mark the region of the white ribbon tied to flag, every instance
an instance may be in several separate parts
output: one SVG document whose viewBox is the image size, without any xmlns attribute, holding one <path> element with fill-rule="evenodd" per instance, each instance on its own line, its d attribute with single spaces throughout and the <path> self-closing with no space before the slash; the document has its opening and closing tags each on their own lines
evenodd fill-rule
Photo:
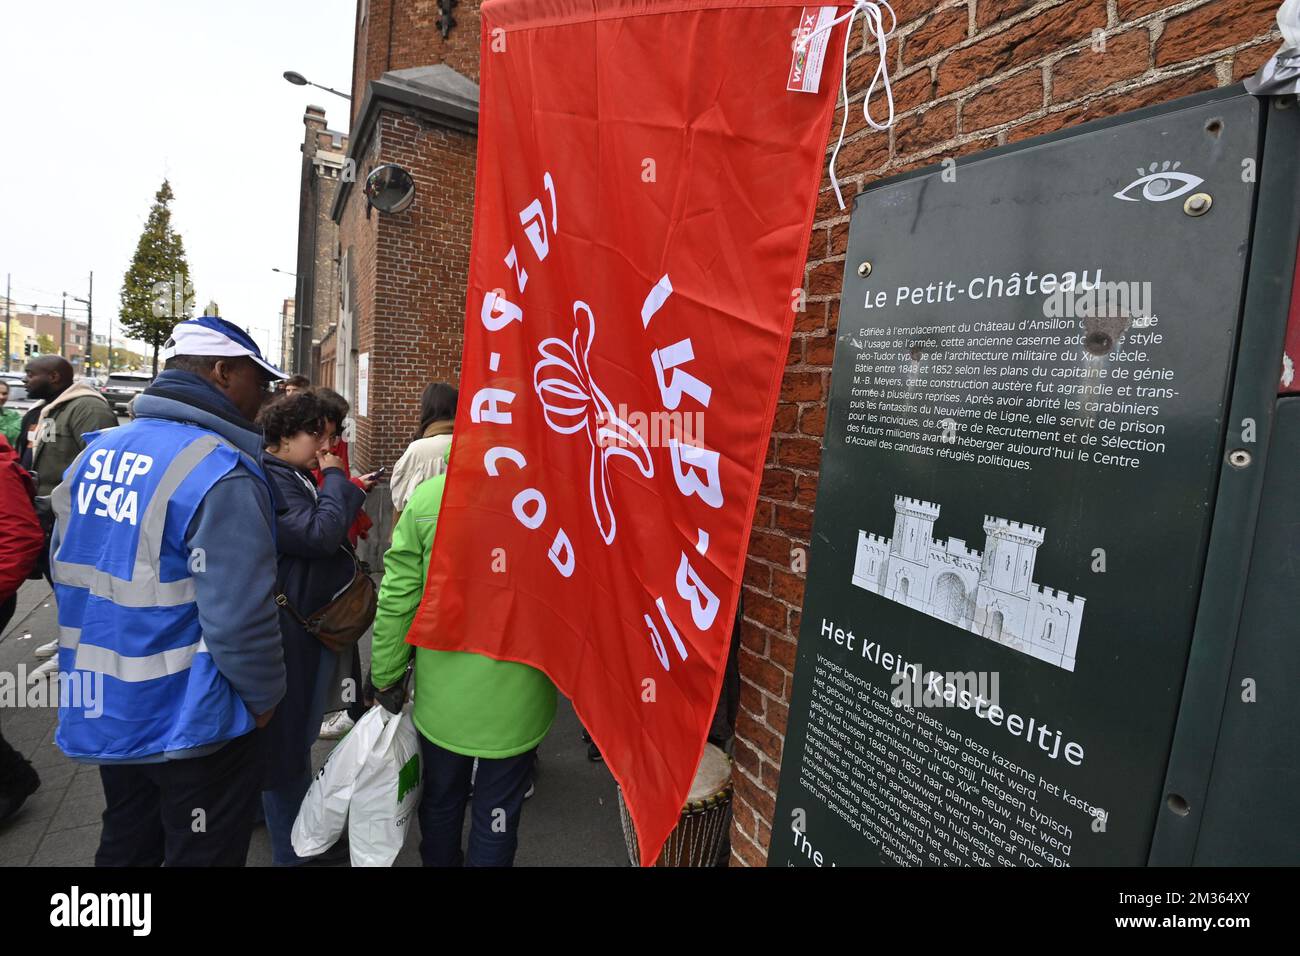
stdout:
<svg viewBox="0 0 1300 956">
<path fill-rule="evenodd" d="M 829 174 L 838 204 L 842 211 L 845 207 L 836 171 L 836 160 L 844 139 L 849 111 L 847 84 L 848 48 L 855 17 L 861 12 L 864 19 L 864 33 L 869 29 L 874 36 L 878 60 L 876 69 L 863 99 L 863 111 L 865 120 L 874 130 L 885 131 L 893 125 L 895 111 L 887 64 L 887 40 L 897 27 L 896 16 L 891 6 L 886 1 L 856 0 L 849 11 L 812 31 L 798 40 L 798 48 L 803 51 L 814 36 L 831 29 L 839 23 L 848 20 L 845 37 L 841 87 L 844 110 L 839 136 L 829 164 Z M 870 103 L 878 82 L 882 86 L 887 101 L 888 117 L 882 124 L 871 116 Z M 890 14 L 891 24 L 888 30 L 883 29 L 882 8 Z"/>
</svg>

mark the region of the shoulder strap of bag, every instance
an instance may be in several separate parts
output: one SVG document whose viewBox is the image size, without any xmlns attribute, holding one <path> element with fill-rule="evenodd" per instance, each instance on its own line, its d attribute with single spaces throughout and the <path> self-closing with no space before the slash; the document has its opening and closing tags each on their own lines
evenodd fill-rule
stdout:
<svg viewBox="0 0 1300 956">
<path fill-rule="evenodd" d="M 310 621 L 301 614 L 284 593 L 276 593 L 275 601 L 278 606 L 284 609 L 310 634 L 315 635 L 319 629 L 318 624 Z M 349 543 L 345 540 L 340 546 L 352 559 L 354 566 L 354 579 L 357 574 L 369 574 L 369 569 L 365 562 L 361 560 Z"/>
</svg>

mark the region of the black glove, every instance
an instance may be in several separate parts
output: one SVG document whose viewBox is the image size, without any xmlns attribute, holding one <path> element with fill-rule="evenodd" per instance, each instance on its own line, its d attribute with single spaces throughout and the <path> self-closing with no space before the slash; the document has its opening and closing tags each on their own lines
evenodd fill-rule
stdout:
<svg viewBox="0 0 1300 956">
<path fill-rule="evenodd" d="M 365 691 L 366 700 L 373 700 L 391 714 L 397 714 L 401 711 L 406 699 L 407 690 L 405 677 L 387 688 L 380 689 L 375 687 L 372 674 L 367 676 Z"/>
</svg>

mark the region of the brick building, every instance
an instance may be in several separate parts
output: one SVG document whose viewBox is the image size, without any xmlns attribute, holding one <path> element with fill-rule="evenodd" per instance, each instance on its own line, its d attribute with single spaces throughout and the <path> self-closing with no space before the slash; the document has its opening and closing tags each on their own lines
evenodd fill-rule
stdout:
<svg viewBox="0 0 1300 956">
<path fill-rule="evenodd" d="M 351 458 L 361 469 L 392 464 L 404 449 L 419 421 L 419 395 L 431 380 L 458 383 L 472 216 L 478 108 L 478 3 L 458 4 L 451 26 L 436 5 L 395 0 L 364 0 L 358 5 L 354 52 L 353 111 L 347 162 L 355 171 L 342 182 L 331 211 L 339 236 L 340 307 L 334 342 L 328 346 L 335 360 L 335 385 L 353 404 L 357 430 Z M 376 165 L 396 163 L 412 174 L 416 190 L 414 202 L 401 213 L 384 214 L 368 206 L 363 182 Z M 366 395 L 358 394 L 357 366 L 364 355 L 368 370 Z"/>
<path fill-rule="evenodd" d="M 71 363 L 76 374 L 82 374 L 87 347 L 87 321 L 83 318 L 67 317 L 66 322 L 57 314 L 24 312 L 14 311 L 11 315 L 11 346 L 14 356 L 11 363 L 16 367 L 22 367 L 23 359 L 22 345 L 28 342 L 38 346 L 37 338 L 46 337 L 53 345 L 53 353 L 62 355 Z M 21 342 L 17 332 L 17 326 L 27 331 Z M 0 326 L 0 335 L 4 330 Z"/>
<path fill-rule="evenodd" d="M 850 118 L 836 168 L 847 199 L 880 178 L 1241 80 L 1255 71 L 1280 47 L 1275 0 L 893 0 L 899 23 L 887 46 L 897 122 L 885 133 L 867 128 L 860 103 L 878 59 L 854 39 L 849 66 Z M 419 390 L 427 379 L 458 381 L 474 172 L 472 111 L 453 122 L 446 102 L 429 107 L 423 96 L 450 100 L 478 80 L 478 3 L 461 3 L 450 35 L 443 37 L 436 5 L 399 0 L 362 0 L 358 9 L 353 84 L 354 104 L 352 149 L 358 182 L 379 162 L 400 162 L 418 183 L 415 204 L 399 216 L 367 215 L 361 191 L 344 183 L 333 209 L 342 247 L 344 316 L 355 326 L 359 352 L 370 353 L 370 396 L 384 396 L 358 423 L 357 460 L 364 468 L 394 460 L 415 421 Z M 746 561 L 740 666 L 742 691 L 737 725 L 732 865 L 763 865 L 770 841 L 803 598 L 804 574 L 792 570 L 796 550 L 809 548 L 849 223 L 824 174 L 806 263 L 806 309 L 797 314 Z M 445 63 L 446 73 L 416 69 Z"/>
<path fill-rule="evenodd" d="M 339 272 L 337 265 L 337 227 L 329 214 L 342 177 L 348 138 L 342 133 L 328 129 L 324 110 L 318 106 L 308 106 L 303 117 L 305 131 L 302 147 L 302 163 L 293 334 L 285 354 L 289 371 L 317 379 L 317 351 L 321 341 L 336 321 L 338 312 Z"/>
<path fill-rule="evenodd" d="M 288 359 L 293 347 L 294 337 L 295 303 L 293 299 L 287 298 L 282 301 L 282 307 L 280 316 L 281 336 L 280 340 L 281 348 L 279 359 L 281 369 L 287 367 Z"/>
</svg>

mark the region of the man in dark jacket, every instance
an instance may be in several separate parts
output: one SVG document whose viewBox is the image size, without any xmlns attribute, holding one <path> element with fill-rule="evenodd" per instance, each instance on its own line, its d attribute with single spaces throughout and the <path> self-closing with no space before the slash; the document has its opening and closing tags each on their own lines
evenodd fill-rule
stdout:
<svg viewBox="0 0 1300 956">
<path fill-rule="evenodd" d="M 34 428 L 26 440 L 31 454 L 30 469 L 38 475 L 37 496 L 47 496 L 62 480 L 64 471 L 86 446 L 85 434 L 116 426 L 118 422 L 105 398 L 88 385 L 74 384 L 72 366 L 58 355 L 42 355 L 28 363 L 26 370 L 26 387 L 30 397 L 45 402 L 39 408 Z"/>
</svg>

